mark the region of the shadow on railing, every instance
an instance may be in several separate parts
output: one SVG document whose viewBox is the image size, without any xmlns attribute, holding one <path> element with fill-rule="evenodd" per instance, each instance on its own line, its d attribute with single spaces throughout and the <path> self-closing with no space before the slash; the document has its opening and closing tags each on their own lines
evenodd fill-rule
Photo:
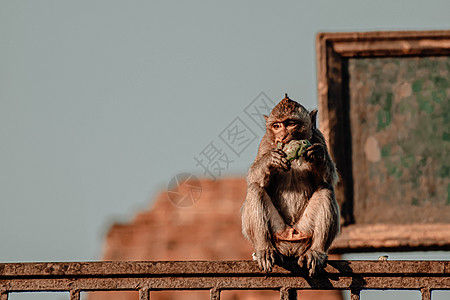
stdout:
<svg viewBox="0 0 450 300">
<path fill-rule="evenodd" d="M 210 290 L 210 299 L 220 299 L 221 290 L 280 290 L 280 299 L 296 299 L 298 290 L 350 290 L 352 300 L 359 299 L 360 291 L 368 289 L 397 290 L 421 290 L 422 299 L 431 299 L 431 290 L 450 290 L 450 261 L 355 261 L 328 261 L 325 270 L 316 278 L 311 279 L 303 269 L 291 271 L 276 266 L 271 273 L 261 272 L 253 261 L 160 261 L 138 262 L 133 261 L 113 262 L 73 262 L 51 263 L 12 263 L 0 264 L 0 300 L 8 300 L 8 293 L 19 292 L 58 291 L 69 291 L 71 300 L 79 300 L 81 291 L 139 291 L 139 300 L 149 300 L 151 291 L 174 290 Z"/>
</svg>

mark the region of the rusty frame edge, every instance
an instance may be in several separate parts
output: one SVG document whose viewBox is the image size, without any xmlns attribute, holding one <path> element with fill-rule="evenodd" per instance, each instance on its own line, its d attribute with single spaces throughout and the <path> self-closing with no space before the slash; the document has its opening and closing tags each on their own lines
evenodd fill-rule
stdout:
<svg viewBox="0 0 450 300">
<path fill-rule="evenodd" d="M 70 300 L 80 300 L 80 290 L 76 289 L 78 290 L 70 290 L 69 293 Z"/>
<path fill-rule="evenodd" d="M 214 287 L 210 289 L 210 300 L 220 300 L 221 292 L 220 288 L 216 287 Z"/>
<path fill-rule="evenodd" d="M 8 292 L 5 290 L 0 289 L 0 300 L 8 300 Z"/>
<path fill-rule="evenodd" d="M 394 276 L 386 274 L 382 276 L 356 275 L 351 277 L 329 276 L 325 274 L 312 279 L 307 276 L 277 276 L 267 277 L 237 276 L 233 277 L 227 276 L 210 276 L 206 275 L 201 276 L 145 278 L 139 277 L 100 278 L 44 279 L 13 279 L 0 281 L 0 286 L 3 285 L 7 293 L 22 292 L 55 291 L 67 292 L 74 288 L 82 292 L 97 291 L 140 291 L 140 296 L 144 299 L 147 294 L 141 291 L 184 290 L 212 290 L 220 284 L 220 290 L 277 290 L 284 293 L 284 298 L 288 295 L 287 291 L 302 290 L 409 290 L 425 291 L 430 290 L 450 290 L 450 276 L 414 276 L 400 275 Z"/>
<path fill-rule="evenodd" d="M 266 273 L 259 270 L 257 263 L 252 261 L 235 260 L 237 261 L 116 261 L 94 262 L 40 262 L 34 263 L 0 263 L 0 280 L 25 277 L 30 278 L 39 278 L 48 277 L 55 278 L 100 277 L 111 276 L 116 277 L 139 276 L 149 277 L 170 276 L 219 275 L 223 276 L 228 275 L 274 276 L 281 274 L 285 276 L 293 276 L 306 275 L 308 270 L 297 269 L 293 272 L 275 265 L 273 272 Z M 401 260 L 397 261 L 359 260 L 355 261 L 345 260 L 329 260 L 325 269 L 325 273 L 342 276 L 353 276 L 357 274 L 406 274 L 418 276 L 423 274 L 430 275 L 450 275 L 450 261 L 417 261 Z"/>
<path fill-rule="evenodd" d="M 326 43 L 349 42 L 353 42 L 357 41 L 364 42 L 390 41 L 395 40 L 410 40 L 431 39 L 435 40 L 440 39 L 450 39 L 450 30 L 418 30 L 414 31 L 407 30 L 403 31 L 376 31 L 354 32 L 321 32 L 317 33 L 317 40 L 322 40 Z"/>
<path fill-rule="evenodd" d="M 374 289 L 387 289 L 420 290 L 425 300 L 432 290 L 450 289 L 450 261 L 360 261 L 330 260 L 321 274 L 316 278 L 309 278 L 307 270 L 297 268 L 292 271 L 276 266 L 271 273 L 260 272 L 255 261 L 140 261 L 94 262 L 4 263 L 0 264 L 0 300 L 7 300 L 8 293 L 19 292 L 60 291 L 70 292 L 70 300 L 79 300 L 81 291 L 138 291 L 140 300 L 149 300 L 150 291 L 171 290 L 210 290 L 210 299 L 220 300 L 220 290 L 279 290 L 281 299 L 295 299 L 297 290 L 352 290 L 352 299 L 358 299 L 359 290 Z"/>
<path fill-rule="evenodd" d="M 421 299 L 424 300 L 431 300 L 431 290 L 428 288 L 423 288 L 419 291 L 421 291 Z"/>
<path fill-rule="evenodd" d="M 139 300 L 150 300 L 150 292 L 149 288 L 143 287 L 145 288 L 141 288 L 137 291 L 139 291 Z"/>
<path fill-rule="evenodd" d="M 280 290 L 280 300 L 297 300 L 297 290 L 293 288 L 286 287 L 282 287 Z"/>
<path fill-rule="evenodd" d="M 321 32 L 316 34 L 316 55 L 319 116 L 319 126 L 330 149 L 331 154 L 340 172 L 341 179 L 336 189 L 336 196 L 341 207 L 343 226 L 354 224 L 353 205 L 352 170 L 346 170 L 337 164 L 346 165 L 351 162 L 344 153 L 351 153 L 351 145 L 338 143 L 337 135 L 346 137 L 346 123 L 348 115 L 342 108 L 346 98 L 345 73 L 346 62 L 351 58 L 364 58 L 371 57 L 376 58 L 393 57 L 450 55 L 450 30 L 429 30 L 425 31 L 380 31 L 358 32 Z M 379 251 L 392 248 L 387 243 L 383 246 L 371 244 L 354 246 L 353 244 L 340 243 L 333 251 L 335 253 L 368 251 Z M 449 250 L 450 238 L 446 238 L 445 244 L 437 238 L 432 242 L 422 247 L 409 247 L 408 240 L 402 250 Z M 347 151 L 343 151 L 343 147 L 347 147 Z"/>
</svg>

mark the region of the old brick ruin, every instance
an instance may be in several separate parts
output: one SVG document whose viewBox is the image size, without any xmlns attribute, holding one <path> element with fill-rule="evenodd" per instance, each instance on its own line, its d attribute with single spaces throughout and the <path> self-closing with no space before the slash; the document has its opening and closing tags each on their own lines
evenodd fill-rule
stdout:
<svg viewBox="0 0 450 300">
<path fill-rule="evenodd" d="M 245 178 L 229 178 L 214 181 L 210 180 L 200 180 L 202 192 L 200 199 L 194 205 L 187 207 L 177 207 L 169 199 L 166 191 L 158 195 L 150 210 L 139 212 L 129 224 L 114 224 L 110 229 L 105 239 L 102 259 L 109 261 L 127 260 L 136 261 L 157 260 L 161 261 L 176 260 L 251 260 L 252 247 L 243 237 L 241 233 L 240 207 L 245 198 L 246 188 Z M 271 291 L 231 291 L 222 293 L 221 299 L 279 299 L 279 294 Z M 152 292 L 151 299 L 163 300 L 176 299 L 209 299 L 209 291 L 191 291 L 189 292 Z M 97 292 L 89 294 L 89 300 L 127 300 L 138 299 L 138 292 Z M 301 292 L 302 299 L 341 299 L 340 291 Z"/>
</svg>

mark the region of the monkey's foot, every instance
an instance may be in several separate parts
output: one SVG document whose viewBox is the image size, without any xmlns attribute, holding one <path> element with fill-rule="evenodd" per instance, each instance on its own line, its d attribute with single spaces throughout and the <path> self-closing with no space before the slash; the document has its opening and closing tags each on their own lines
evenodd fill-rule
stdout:
<svg viewBox="0 0 450 300">
<path fill-rule="evenodd" d="M 281 241 L 285 241 L 296 242 L 311 238 L 310 237 L 310 236 L 304 233 L 299 231 L 293 227 L 289 227 L 284 230 L 285 231 L 275 233 L 274 235 L 276 240 Z"/>
<path fill-rule="evenodd" d="M 265 272 L 271 272 L 272 268 L 275 263 L 275 251 L 272 249 L 268 249 L 264 250 L 256 251 L 256 252 L 252 254 L 253 260 L 255 260 L 258 262 L 259 268 Z"/>
<path fill-rule="evenodd" d="M 327 258 L 328 257 L 326 253 L 319 251 L 309 249 L 305 254 L 299 257 L 298 261 L 298 265 L 301 267 L 305 266 L 304 265 L 304 261 L 306 260 L 306 266 L 309 270 L 309 274 L 311 278 L 315 277 L 316 274 L 322 270 L 325 262 Z"/>
</svg>

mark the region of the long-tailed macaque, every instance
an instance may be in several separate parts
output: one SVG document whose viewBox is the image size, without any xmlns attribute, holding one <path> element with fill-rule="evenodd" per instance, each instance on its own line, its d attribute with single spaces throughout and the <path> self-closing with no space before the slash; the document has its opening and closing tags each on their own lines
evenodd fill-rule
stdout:
<svg viewBox="0 0 450 300">
<path fill-rule="evenodd" d="M 309 112 L 300 104 L 288 98 L 287 93 L 285 98 L 275 106 L 266 120 L 266 132 L 260 144 L 256 158 L 248 173 L 247 182 L 248 186 L 246 198 L 241 210 L 242 216 L 242 230 L 244 235 L 252 244 L 255 250 L 254 259 L 258 261 L 259 267 L 266 272 L 271 271 L 276 259 L 281 262 L 286 258 L 295 258 L 299 266 L 303 267 L 305 261 L 311 277 L 321 270 L 327 257 L 327 251 L 339 231 L 339 208 L 334 196 L 334 186 L 337 181 L 336 168 L 328 152 L 323 135 L 316 127 L 317 109 Z M 292 140 L 306 140 L 311 143 L 299 160 L 289 161 L 283 151 L 278 147 Z"/>
</svg>

